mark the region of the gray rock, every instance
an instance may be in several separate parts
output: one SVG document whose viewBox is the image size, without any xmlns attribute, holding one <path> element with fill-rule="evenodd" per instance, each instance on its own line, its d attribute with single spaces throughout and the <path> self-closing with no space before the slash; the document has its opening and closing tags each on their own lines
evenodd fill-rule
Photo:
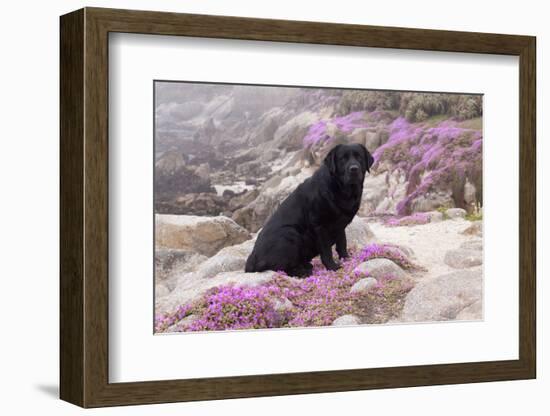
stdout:
<svg viewBox="0 0 550 416">
<path fill-rule="evenodd" d="M 475 302 L 469 306 L 465 307 L 456 317 L 457 320 L 479 320 L 483 319 L 483 305 L 481 300 Z"/>
<path fill-rule="evenodd" d="M 379 175 L 366 175 L 364 182 L 364 190 L 360 207 L 358 214 L 362 216 L 367 216 L 373 213 L 384 199 L 387 197 L 388 193 L 387 172 Z"/>
<path fill-rule="evenodd" d="M 195 315 L 192 314 L 185 317 L 171 326 L 167 328 L 164 332 L 167 333 L 173 333 L 182 332 L 182 326 L 185 325 L 189 325 L 193 322 L 200 318 L 199 317 Z"/>
<path fill-rule="evenodd" d="M 175 274 L 179 274 L 189 272 L 195 270 L 198 266 L 200 264 L 207 259 L 207 257 L 192 251 L 188 250 L 174 249 L 160 248 L 155 250 L 155 277 L 157 281 L 161 281 L 169 279 L 169 277 Z"/>
<path fill-rule="evenodd" d="M 426 213 L 429 217 L 430 218 L 430 222 L 434 223 L 435 222 L 440 222 L 444 220 L 444 216 L 442 212 L 436 211 L 430 211 Z"/>
<path fill-rule="evenodd" d="M 216 254 L 199 265 L 199 266 L 195 271 L 196 278 L 211 278 L 223 272 L 236 271 L 244 271 L 246 260 L 253 248 L 256 239 L 254 238 L 237 245 L 226 247 L 221 250 Z"/>
<path fill-rule="evenodd" d="M 256 198 L 245 206 L 235 211 L 232 217 L 236 222 L 252 232 L 258 231 L 263 225 L 267 219 L 280 205 L 293 190 L 314 172 L 310 169 L 302 169 L 298 175 L 292 176 L 287 176 L 276 182 L 276 186 L 262 186 L 260 193 Z"/>
<path fill-rule="evenodd" d="M 481 237 L 483 233 L 482 222 L 483 221 L 473 221 L 472 224 L 462 231 L 461 234 L 466 235 L 471 235 Z"/>
<path fill-rule="evenodd" d="M 405 245 L 392 243 L 391 242 L 387 242 L 383 244 L 386 244 L 392 246 L 392 248 L 403 256 L 406 257 L 415 257 L 415 254 L 411 247 Z"/>
<path fill-rule="evenodd" d="M 447 216 L 451 219 L 463 218 L 465 217 L 467 213 L 464 209 L 460 208 L 450 208 L 445 211 L 445 212 Z"/>
<path fill-rule="evenodd" d="M 374 258 L 376 259 L 369 260 L 358 265 L 354 270 L 355 272 L 368 274 L 369 277 L 373 277 L 377 279 L 383 278 L 387 276 L 392 276 L 396 278 L 401 279 L 405 278 L 407 275 L 402 268 L 392 261 L 388 259 L 384 258 Z"/>
<path fill-rule="evenodd" d="M 456 319 L 459 313 L 469 306 L 482 299 L 482 271 L 480 267 L 475 269 L 463 270 L 444 275 L 431 279 L 420 281 L 409 293 L 406 298 L 400 322 L 423 322 L 451 320 Z"/>
<path fill-rule="evenodd" d="M 461 269 L 468 268 L 481 265 L 483 262 L 483 257 L 482 252 L 476 249 L 470 249 L 458 248 L 460 249 L 451 250 L 446 253 L 444 258 L 444 262 L 448 265 L 456 269 Z"/>
<path fill-rule="evenodd" d="M 210 257 L 218 252 L 222 248 L 240 243 L 250 239 L 250 233 L 231 219 L 223 216 L 211 217 L 206 217 L 183 215 L 166 215 L 156 214 L 156 226 L 155 230 L 156 246 L 160 248 L 172 248 L 197 252 Z"/>
<path fill-rule="evenodd" d="M 336 326 L 360 325 L 361 323 L 358 317 L 354 315 L 350 314 L 346 315 L 341 316 L 333 321 L 332 326 Z"/>
<path fill-rule="evenodd" d="M 476 250 L 483 250 L 483 241 L 480 239 L 475 239 L 477 240 L 473 240 L 467 241 L 461 244 L 459 248 L 463 249 Z"/>
<path fill-rule="evenodd" d="M 467 180 L 464 186 L 464 201 L 469 205 L 473 206 L 477 203 L 477 199 L 476 197 L 477 191 L 475 185 L 474 185 L 468 181 Z"/>
<path fill-rule="evenodd" d="M 158 298 L 166 296 L 170 293 L 170 291 L 166 285 L 162 284 L 156 284 L 155 287 L 155 297 Z"/>
<path fill-rule="evenodd" d="M 274 299 L 273 303 L 275 311 L 279 311 L 278 312 L 286 310 L 292 309 L 294 306 L 288 298 L 284 297 L 279 299 Z"/>
<path fill-rule="evenodd" d="M 352 247 L 361 248 L 368 244 L 376 241 L 376 237 L 370 228 L 366 220 L 360 217 L 356 216 L 351 223 L 347 226 L 345 231 L 348 247 Z"/>
<path fill-rule="evenodd" d="M 411 206 L 412 212 L 424 212 L 433 211 L 440 207 L 445 206 L 454 206 L 454 202 L 451 195 L 450 191 L 437 191 L 433 192 L 428 192 L 418 197 L 413 200 Z"/>
<path fill-rule="evenodd" d="M 365 292 L 369 290 L 373 287 L 377 285 L 377 283 L 378 283 L 376 279 L 371 277 L 366 277 L 368 278 L 363 278 L 358 281 L 351 287 L 350 292 L 352 293 L 356 293 Z"/>
<path fill-rule="evenodd" d="M 244 271 L 246 261 L 246 257 L 223 254 L 219 253 L 202 263 L 197 269 L 195 274 L 200 278 L 207 279 L 215 276 L 222 272 L 239 271 Z"/>
</svg>

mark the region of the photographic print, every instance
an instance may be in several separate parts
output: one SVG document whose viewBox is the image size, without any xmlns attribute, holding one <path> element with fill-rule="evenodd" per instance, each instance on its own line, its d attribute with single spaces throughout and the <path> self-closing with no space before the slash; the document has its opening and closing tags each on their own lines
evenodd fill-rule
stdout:
<svg viewBox="0 0 550 416">
<path fill-rule="evenodd" d="M 483 165 L 482 138 L 483 96 L 479 94 L 207 83 L 174 81 L 154 81 L 154 255 L 155 334 L 168 333 L 479 320 L 483 319 Z"/>
</svg>

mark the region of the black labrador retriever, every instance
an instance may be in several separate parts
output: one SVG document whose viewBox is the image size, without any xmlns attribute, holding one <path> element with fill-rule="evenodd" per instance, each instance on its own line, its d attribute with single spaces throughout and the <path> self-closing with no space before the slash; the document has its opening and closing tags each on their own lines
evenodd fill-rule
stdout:
<svg viewBox="0 0 550 416">
<path fill-rule="evenodd" d="M 259 272 L 267 270 L 284 271 L 290 276 L 304 277 L 310 275 L 312 271 L 311 260 L 319 254 L 324 266 L 330 270 L 337 270 L 340 265 L 333 260 L 332 247 L 336 243 L 336 250 L 340 258 L 348 258 L 345 229 L 359 210 L 362 195 L 365 172 L 370 172 L 370 168 L 374 161 L 372 156 L 364 146 L 359 144 L 336 145 L 327 155 L 322 166 L 309 178 L 299 185 L 282 203 L 269 219 L 259 234 L 252 252 L 246 262 L 245 272 Z"/>
</svg>

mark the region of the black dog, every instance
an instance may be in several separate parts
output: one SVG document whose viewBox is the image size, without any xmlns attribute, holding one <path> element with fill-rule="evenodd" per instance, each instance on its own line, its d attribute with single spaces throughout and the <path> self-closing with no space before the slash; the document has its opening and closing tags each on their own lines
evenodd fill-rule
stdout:
<svg viewBox="0 0 550 416">
<path fill-rule="evenodd" d="M 253 250 L 246 263 L 245 272 L 259 272 L 267 270 L 284 271 L 289 275 L 303 277 L 312 273 L 311 260 L 319 254 L 323 264 L 328 270 L 337 270 L 340 266 L 333 260 L 332 247 L 335 243 L 339 258 L 348 258 L 345 229 L 356 214 L 360 206 L 365 172 L 369 172 L 374 159 L 365 147 L 359 144 L 338 145 L 332 149 L 326 157 L 322 166 L 309 178 L 297 187 L 283 202 L 269 219 L 259 234 Z"/>
</svg>

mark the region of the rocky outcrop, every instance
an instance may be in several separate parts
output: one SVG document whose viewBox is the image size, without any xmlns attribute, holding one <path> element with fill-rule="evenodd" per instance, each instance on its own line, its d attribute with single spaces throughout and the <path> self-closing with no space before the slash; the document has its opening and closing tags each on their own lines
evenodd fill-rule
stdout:
<svg viewBox="0 0 550 416">
<path fill-rule="evenodd" d="M 156 247 L 161 248 L 170 248 L 193 251 L 207 256 L 211 256 L 217 253 L 222 248 L 240 243 L 250 239 L 251 236 L 249 232 L 240 226 L 231 219 L 223 216 L 213 217 L 206 217 L 179 215 L 161 215 L 157 214 L 155 231 Z"/>
</svg>

